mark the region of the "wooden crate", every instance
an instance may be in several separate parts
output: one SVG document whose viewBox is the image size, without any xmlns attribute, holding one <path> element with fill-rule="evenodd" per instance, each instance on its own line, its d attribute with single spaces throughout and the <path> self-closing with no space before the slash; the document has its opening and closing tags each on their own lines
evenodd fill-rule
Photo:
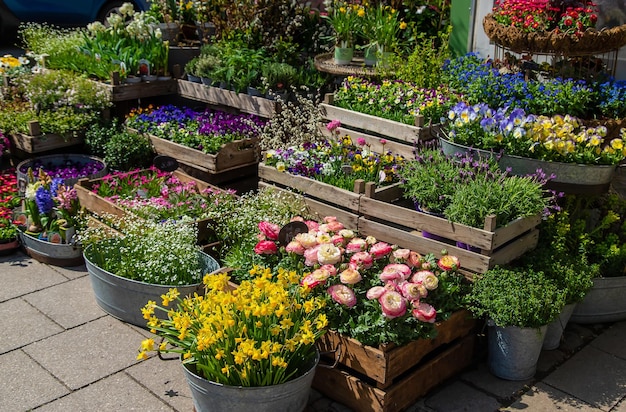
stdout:
<svg viewBox="0 0 626 412">
<path fill-rule="evenodd" d="M 66 137 L 56 134 L 45 134 L 41 133 L 40 125 L 38 121 L 32 121 L 28 123 L 29 134 L 15 133 L 9 136 L 15 148 L 27 153 L 40 153 L 62 148 L 64 148 L 83 144 L 84 140 L 83 136 L 75 137 Z"/>
<path fill-rule="evenodd" d="M 260 152 L 258 138 L 254 138 L 235 141 L 222 145 L 217 154 L 208 154 L 196 149 L 185 146 L 153 135 L 147 134 L 157 154 L 166 155 L 174 158 L 178 161 L 189 165 L 198 167 L 206 171 L 211 174 L 216 174 L 231 170 L 243 166 L 255 165 L 259 162 Z"/>
<path fill-rule="evenodd" d="M 423 117 L 420 116 L 416 117 L 415 125 L 410 125 L 342 108 L 333 105 L 334 94 L 327 94 L 323 103 L 320 104 L 320 110 L 324 119 L 328 121 L 339 120 L 342 126 L 354 131 L 359 131 L 368 135 L 383 137 L 389 140 L 407 144 L 410 146 L 437 138 L 440 128 L 440 124 L 424 125 Z"/>
<path fill-rule="evenodd" d="M 486 217 L 483 229 L 468 226 L 416 211 L 408 202 L 401 201 L 401 190 L 397 184 L 374 191 L 366 186 L 366 190 L 359 203 L 359 230 L 362 235 L 371 235 L 388 242 L 423 253 L 434 253 L 437 257 L 441 256 L 441 252 L 444 248 L 448 253 L 459 257 L 462 268 L 472 272 L 483 273 L 497 265 L 508 263 L 537 246 L 539 232 L 538 227 L 541 219 L 539 215 L 516 220 L 498 228 L 495 216 Z M 448 240 L 441 241 L 423 237 L 421 231 L 426 231 Z M 475 251 L 457 247 L 457 241 L 481 250 Z"/>
<path fill-rule="evenodd" d="M 218 106 L 226 106 L 237 109 L 242 112 L 253 114 L 261 117 L 268 118 L 272 117 L 276 111 L 276 102 L 271 100 L 210 86 L 179 79 L 178 82 L 178 94 L 182 97 Z"/>
<path fill-rule="evenodd" d="M 103 87 L 110 97 L 111 102 L 120 102 L 144 98 L 177 94 L 177 80 L 173 78 L 168 80 L 160 80 L 147 82 L 129 83 L 121 83 L 119 73 L 113 72 L 111 76 L 111 83 L 96 82 Z"/>
<path fill-rule="evenodd" d="M 477 322 L 467 310 L 459 310 L 451 315 L 449 319 L 436 325 L 437 335 L 431 339 L 420 339 L 401 346 L 389 345 L 384 345 L 378 348 L 361 344 L 356 340 L 331 331 L 325 334 L 319 341 L 318 346 L 321 352 L 329 352 L 337 350 L 336 360 L 342 365 L 353 371 L 363 374 L 374 381 L 379 388 L 385 388 L 391 386 L 397 378 L 420 363 L 422 359 L 439 347 L 469 335 L 475 331 Z"/>
<path fill-rule="evenodd" d="M 442 383 L 456 375 L 475 362 L 476 336 L 470 335 L 446 345 L 441 346 L 426 359 L 424 359 L 386 388 L 380 388 L 366 376 L 351 371 L 341 367 L 333 368 L 317 367 L 312 387 L 323 394 L 359 412 L 396 412 L 404 410 L 413 405 L 431 390 Z"/>
</svg>

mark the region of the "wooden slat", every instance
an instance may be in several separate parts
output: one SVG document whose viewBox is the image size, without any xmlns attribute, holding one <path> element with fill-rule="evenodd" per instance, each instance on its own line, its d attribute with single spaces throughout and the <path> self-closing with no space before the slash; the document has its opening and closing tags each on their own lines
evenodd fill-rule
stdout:
<svg viewBox="0 0 626 412">
<path fill-rule="evenodd" d="M 112 102 L 118 102 L 150 97 L 177 94 L 177 79 L 170 79 L 170 80 L 147 82 L 143 82 L 131 84 L 120 84 L 116 85 L 99 82 L 96 82 L 105 88 Z"/>
<path fill-rule="evenodd" d="M 214 87 L 179 79 L 178 82 L 178 94 L 183 97 L 198 101 L 201 101 L 209 104 L 233 107 L 243 112 L 257 115 L 262 117 L 269 118 L 275 114 L 276 110 L 276 102 L 268 99 L 248 95 Z"/>
<path fill-rule="evenodd" d="M 538 243 L 539 233 L 539 229 L 534 229 L 522 236 L 517 238 L 509 244 L 497 250 L 492 254 L 491 259 L 490 266 L 501 265 L 508 263 L 521 256 L 526 252 L 535 248 Z"/>
<path fill-rule="evenodd" d="M 408 142 L 400 142 L 392 140 L 394 138 L 386 139 L 386 144 L 381 144 L 381 136 L 375 136 L 343 127 L 339 127 L 336 131 L 338 131 L 340 137 L 348 136 L 352 139 L 352 143 L 356 143 L 356 139 L 362 138 L 370 146 L 370 150 L 376 153 L 383 153 L 390 152 L 395 155 L 400 155 L 408 159 L 413 159 L 415 156 L 415 148 L 413 144 Z M 320 131 L 326 136 L 331 139 L 333 139 L 334 135 L 328 131 L 324 125 L 320 125 Z"/>
<path fill-rule="evenodd" d="M 60 135 L 56 134 L 45 134 L 37 136 L 32 136 L 20 133 L 15 133 L 10 135 L 11 140 L 16 148 L 25 152 L 32 153 L 39 153 L 56 149 L 78 145 L 82 144 L 84 141 L 83 137 L 72 137 L 67 139 Z"/>
</svg>

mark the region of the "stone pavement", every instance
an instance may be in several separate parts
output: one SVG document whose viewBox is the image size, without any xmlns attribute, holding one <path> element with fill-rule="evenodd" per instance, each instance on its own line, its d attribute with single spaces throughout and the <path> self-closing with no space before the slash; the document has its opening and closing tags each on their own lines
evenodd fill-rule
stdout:
<svg viewBox="0 0 626 412">
<path fill-rule="evenodd" d="M 191 396 L 178 361 L 163 361 L 155 357 L 139 363 L 135 358 L 141 341 L 149 332 L 122 322 L 106 314 L 96 304 L 85 266 L 63 268 L 40 263 L 20 252 L 0 258 L 0 402 L 0 412 L 37 411 L 45 412 L 92 411 L 193 411 Z M 408 410 L 412 412 L 494 411 L 549 411 L 626 412 L 626 321 L 607 325 L 568 325 L 564 341 L 558 350 L 542 352 L 535 380 L 514 382 L 498 379 L 488 372 L 483 358 L 458 376 L 439 386 Z M 313 390 L 307 412 L 341 412 L 351 410 Z"/>
</svg>

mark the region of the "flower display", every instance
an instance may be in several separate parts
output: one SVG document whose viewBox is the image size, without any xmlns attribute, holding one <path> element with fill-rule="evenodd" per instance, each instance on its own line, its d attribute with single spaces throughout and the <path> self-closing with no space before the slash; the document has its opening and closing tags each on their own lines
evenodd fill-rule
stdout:
<svg viewBox="0 0 626 412">
<path fill-rule="evenodd" d="M 439 89 L 425 89 L 416 87 L 407 82 L 400 81 L 384 80 L 380 83 L 366 79 L 353 76 L 348 76 L 343 82 L 335 94 L 334 105 L 347 109 L 388 119 L 411 125 L 415 124 L 415 116 L 423 115 L 425 124 L 438 123 L 446 116 L 448 109 L 460 99 L 455 93 L 448 90 L 443 86 Z"/>
<path fill-rule="evenodd" d="M 235 114 L 209 108 L 203 111 L 195 111 L 185 107 L 181 108 L 171 105 L 167 105 L 156 108 L 149 106 L 144 109 L 139 108 L 131 111 L 126 120 L 126 125 L 141 132 L 150 134 L 211 154 L 217 153 L 224 144 L 237 140 L 247 139 L 258 137 L 265 125 L 265 121 L 256 115 L 248 114 Z"/>
<path fill-rule="evenodd" d="M 542 116 L 528 115 L 521 109 L 502 108 L 495 110 L 484 104 L 471 105 L 461 102 L 454 106 L 449 113 L 448 137 L 453 141 L 468 146 L 483 149 L 503 150 L 507 154 L 560 162 L 586 164 L 618 164 L 626 155 L 623 137 L 617 137 L 605 142 L 606 126 L 584 127 L 578 118 L 567 115 Z"/>
<path fill-rule="evenodd" d="M 13 220 L 13 209 L 17 208 L 22 201 L 18 195 L 18 186 L 14 168 L 0 172 L 0 240 L 7 239 L 14 239 L 17 235 L 17 227 Z"/>
<path fill-rule="evenodd" d="M 158 347 L 151 337 L 142 342 L 138 359 L 145 359 L 150 351 L 180 353 L 184 363 L 194 364 L 197 374 L 211 381 L 231 386 L 255 387 L 281 384 L 309 370 L 316 355 L 315 342 L 325 331 L 328 323 L 324 310 L 326 301 L 310 293 L 310 289 L 299 286 L 296 272 L 281 268 L 274 269 L 256 266 L 250 270 L 251 280 L 241 282 L 236 289 L 229 288 L 227 274 L 209 274 L 204 277 L 205 295 L 182 298 L 175 288 L 162 296 L 162 306 L 151 300 L 142 311 L 152 332 L 165 339 Z M 167 312 L 167 320 L 161 320 L 155 316 L 155 311 Z"/>
<path fill-rule="evenodd" d="M 493 16 L 498 23 L 508 26 L 513 26 L 528 32 L 545 32 L 554 30 L 558 32 L 568 32 L 579 36 L 590 28 L 595 28 L 598 17 L 598 9 L 596 4 L 589 0 L 580 1 L 564 0 L 535 0 L 531 1 L 517 0 L 497 0 L 493 10 Z"/>
<path fill-rule="evenodd" d="M 27 166 L 23 166 L 19 169 L 21 173 L 27 173 L 29 167 L 31 168 L 34 178 L 38 178 L 39 172 L 42 169 L 50 178 L 71 179 L 77 179 L 90 176 L 98 173 L 104 169 L 105 165 L 100 161 L 91 160 L 86 162 L 74 161 L 69 159 L 62 164 L 45 163 L 40 159 L 35 159 Z"/>
<path fill-rule="evenodd" d="M 399 41 L 399 32 L 407 28 L 407 23 L 401 20 L 398 10 L 383 3 L 365 7 L 365 17 L 363 23 L 359 29 L 364 38 L 369 42 L 367 46 L 374 46 L 381 52 L 385 51 L 390 53 Z"/>
<path fill-rule="evenodd" d="M 24 205 L 28 220 L 22 220 L 21 224 L 26 231 L 42 240 L 57 243 L 70 243 L 73 239 L 65 239 L 61 230 L 76 226 L 80 206 L 76 192 L 73 187 L 64 186 L 62 179 L 52 178 L 41 169 L 35 179 L 32 169 L 28 169 L 28 179 L 24 199 Z"/>
<path fill-rule="evenodd" d="M 335 45 L 342 47 L 352 47 L 354 44 L 354 38 L 358 29 L 362 23 L 365 13 L 363 6 L 356 2 L 340 0 L 333 0 L 326 3 L 327 14 L 322 14 L 322 18 L 328 20 L 332 27 L 335 34 Z"/>
<path fill-rule="evenodd" d="M 451 312 L 459 308 L 464 288 L 461 275 L 455 273 L 459 266 L 459 260 L 445 255 L 439 261 L 431 254 L 425 255 L 378 240 L 371 236 L 359 237 L 354 231 L 346 229 L 334 216 L 327 216 L 321 221 L 305 221 L 308 230 L 297 234 L 286 244 L 267 239 L 261 230 L 257 244 L 276 243 L 272 253 L 258 254 L 251 260 L 261 265 L 272 265 L 290 270 L 296 270 L 302 285 L 310 289 L 313 296 L 328 299 L 326 311 L 330 328 L 358 340 L 363 344 L 376 346 L 380 344 L 391 343 L 401 344 L 415 339 L 431 337 L 434 331 L 433 323 L 446 319 Z M 245 273 L 235 271 L 234 276 L 242 281 L 248 278 Z"/>
<path fill-rule="evenodd" d="M 353 190 L 355 180 L 361 179 L 367 182 L 375 182 L 381 185 L 387 185 L 397 181 L 396 170 L 405 159 L 400 155 L 395 155 L 390 151 L 379 154 L 372 151 L 364 139 L 360 138 L 353 141 L 349 135 L 345 135 L 337 141 L 327 140 L 321 143 L 305 143 L 298 147 L 290 147 L 286 149 L 267 150 L 265 157 L 265 161 L 268 166 L 273 166 L 279 171 L 307 177 L 348 190 Z M 335 131 L 339 125 L 339 121 L 331 121 L 326 127 L 331 131 Z M 383 138 L 380 142 L 385 143 Z"/>
<path fill-rule="evenodd" d="M 28 58 L 24 56 L 15 57 L 9 54 L 0 57 L 0 75 L 12 77 L 20 73 L 25 73 L 31 71 L 27 66 L 30 62 Z"/>
</svg>

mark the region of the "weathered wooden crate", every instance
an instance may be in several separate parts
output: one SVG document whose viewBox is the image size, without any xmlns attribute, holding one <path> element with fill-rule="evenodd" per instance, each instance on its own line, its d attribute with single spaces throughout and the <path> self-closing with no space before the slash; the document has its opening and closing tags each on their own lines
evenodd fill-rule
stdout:
<svg viewBox="0 0 626 412">
<path fill-rule="evenodd" d="M 424 125 L 424 120 L 422 116 L 416 116 L 415 125 L 410 125 L 338 107 L 333 105 L 334 94 L 326 94 L 324 102 L 320 104 L 320 110 L 323 118 L 328 121 L 339 120 L 343 126 L 353 131 L 359 131 L 367 135 L 383 137 L 391 141 L 401 142 L 410 146 L 414 145 L 437 138 L 440 128 L 439 124 Z"/>
<path fill-rule="evenodd" d="M 433 253 L 439 257 L 444 249 L 449 253 L 458 257 L 463 269 L 476 273 L 483 273 L 497 265 L 508 263 L 537 246 L 539 232 L 538 227 L 541 220 L 540 215 L 515 220 L 501 227 L 497 227 L 496 219 L 492 216 L 486 218 L 482 229 L 459 224 L 442 218 L 416 211 L 409 202 L 400 200 L 402 192 L 398 185 L 391 186 L 375 190 L 366 186 L 366 190 L 359 203 L 359 220 L 358 227 L 361 234 L 374 236 L 382 240 L 423 253 Z M 442 241 L 422 236 L 422 230 L 446 239 Z M 476 250 L 471 250 L 461 247 L 460 243 L 468 245 Z"/>
<path fill-rule="evenodd" d="M 118 72 L 111 73 L 111 79 L 110 83 L 97 82 L 106 90 L 112 102 L 120 102 L 144 98 L 177 94 L 177 80 L 173 78 L 166 80 L 159 80 L 146 82 L 130 83 L 122 83 Z"/>
<path fill-rule="evenodd" d="M 95 179 L 88 179 L 84 178 L 79 180 L 74 186 L 76 190 L 78 199 L 82 208 L 94 214 L 103 216 L 108 215 L 120 217 L 133 217 L 139 218 L 129 210 L 121 207 L 107 200 L 93 191 L 94 186 L 103 181 L 103 178 Z M 211 219 L 201 219 L 196 221 L 198 229 L 198 244 L 206 244 L 211 237 L 213 232 Z M 200 190 L 211 188 L 218 190 L 220 189 L 205 182 L 197 180 L 188 175 L 178 171 L 174 171 L 173 175 L 177 177 L 181 182 L 189 182 L 194 181 Z M 128 173 L 143 173 L 141 170 Z"/>
<path fill-rule="evenodd" d="M 268 118 L 272 117 L 276 111 L 276 102 L 268 99 L 235 92 L 230 90 L 214 87 L 179 79 L 178 82 L 178 94 L 183 97 L 217 106 L 226 106 L 237 109 L 242 112 L 253 114 L 261 117 Z"/>
<path fill-rule="evenodd" d="M 40 153 L 62 148 L 83 144 L 84 140 L 83 136 L 73 137 L 66 137 L 56 134 L 42 134 L 40 127 L 39 122 L 35 121 L 31 121 L 28 125 L 29 129 L 29 134 L 15 133 L 9 136 L 15 148 L 28 153 Z"/>
<path fill-rule="evenodd" d="M 340 349 L 347 352 L 343 357 L 353 366 L 363 369 L 363 364 L 368 370 L 366 374 L 340 363 L 336 368 L 318 367 L 314 378 L 313 387 L 325 395 L 359 412 L 395 412 L 405 410 L 435 387 L 463 370 L 474 362 L 476 342 L 475 321 L 466 318 L 467 312 L 461 312 L 440 325 L 441 337 L 430 340 L 420 340 L 386 351 L 361 345 L 344 339 L 347 344 Z M 379 381 L 383 376 L 396 376 L 384 384 Z M 381 369 L 382 365 L 386 365 L 388 369 Z M 461 331 L 456 331 L 457 325 Z"/>
</svg>

